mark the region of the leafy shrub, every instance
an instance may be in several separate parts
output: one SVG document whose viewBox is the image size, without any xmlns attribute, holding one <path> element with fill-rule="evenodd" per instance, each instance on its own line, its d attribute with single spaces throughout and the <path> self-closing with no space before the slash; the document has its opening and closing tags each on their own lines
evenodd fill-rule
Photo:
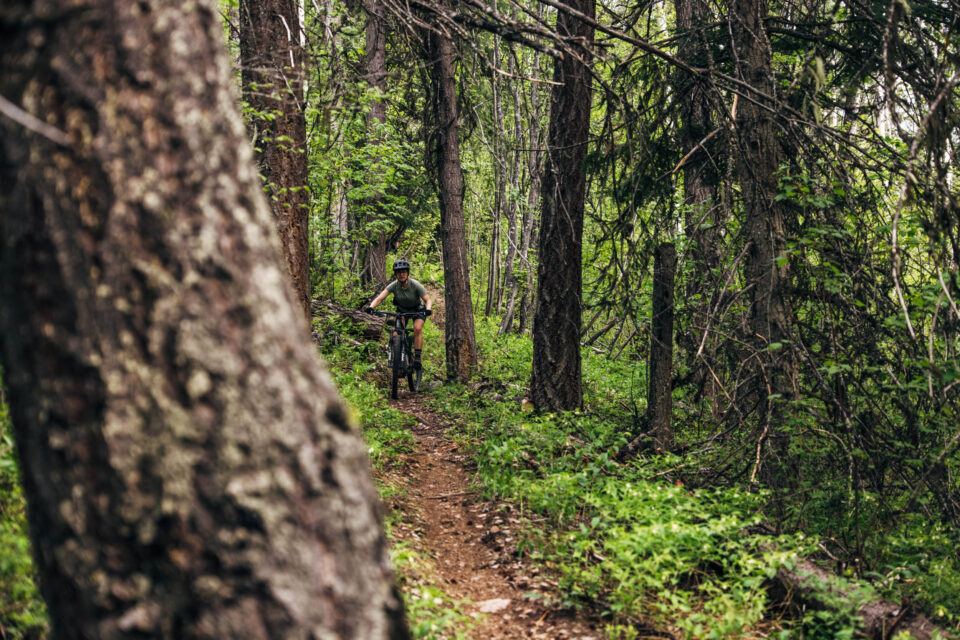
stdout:
<svg viewBox="0 0 960 640">
<path fill-rule="evenodd" d="M 414 447 L 414 438 L 410 428 L 417 420 L 389 406 L 382 381 L 376 380 L 375 366 L 367 360 L 366 354 L 349 345 L 338 345 L 327 353 L 334 382 L 341 396 L 346 402 L 354 419 L 362 428 L 364 437 L 368 445 L 368 452 L 375 468 L 389 467 L 398 463 L 401 455 L 412 451 Z"/>
</svg>

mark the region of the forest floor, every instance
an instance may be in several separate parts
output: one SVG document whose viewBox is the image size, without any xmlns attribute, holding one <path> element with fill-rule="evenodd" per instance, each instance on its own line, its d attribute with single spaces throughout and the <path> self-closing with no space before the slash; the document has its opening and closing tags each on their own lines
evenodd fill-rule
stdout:
<svg viewBox="0 0 960 640">
<path fill-rule="evenodd" d="M 472 639 L 600 640 L 603 630 L 583 612 L 559 607 L 556 585 L 544 571 L 517 553 L 517 531 L 522 521 L 514 505 L 481 499 L 472 485 L 469 458 L 459 449 L 459 444 L 447 435 L 443 417 L 428 410 L 421 396 L 402 392 L 399 400 L 390 403 L 397 409 L 416 418 L 418 423 L 413 428 L 417 447 L 396 468 L 381 473 L 380 481 L 401 490 L 387 501 L 400 521 L 393 526 L 394 537 L 409 544 L 429 559 L 423 574 L 411 577 L 435 584 L 455 601 L 461 613 L 476 621 L 463 636 Z M 415 589 L 408 576 L 407 590 Z"/>
</svg>

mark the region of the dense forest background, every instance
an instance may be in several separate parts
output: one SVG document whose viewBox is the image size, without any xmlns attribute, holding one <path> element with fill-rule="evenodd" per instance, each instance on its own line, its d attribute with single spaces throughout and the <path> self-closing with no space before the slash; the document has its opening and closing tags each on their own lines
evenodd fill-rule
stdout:
<svg viewBox="0 0 960 640">
<path fill-rule="evenodd" d="M 306 112 L 318 153 L 311 156 L 311 236 L 314 295 L 357 307 L 372 291 L 365 261 L 375 251 L 369 237 L 389 238 L 386 265 L 396 254 L 414 261 L 416 276 L 441 283 L 434 154 L 438 127 L 430 68 L 436 61 L 417 48 L 424 28 L 454 39 L 465 218 L 474 313 L 497 321 L 500 333 L 531 331 L 538 273 L 561 271 L 581 247 L 543 262 L 538 238 L 544 174 L 554 173 L 549 161 L 550 107 L 562 100 L 555 61 L 560 56 L 590 59 L 592 95 L 583 147 L 585 171 L 580 345 L 636 369 L 634 390 L 617 421 L 631 439 L 678 454 L 696 486 L 761 486 L 769 493 L 768 514 L 777 530 L 805 530 L 825 538 L 826 552 L 855 575 L 876 571 L 900 554 L 923 553 L 945 570 L 957 561 L 948 533 L 957 523 L 957 267 L 957 6 L 948 2 L 728 3 L 678 1 L 592 7 L 524 3 L 442 5 L 419 2 L 414 13 L 386 4 L 385 92 L 371 83 L 370 20 L 349 7 L 307 7 L 307 43 L 315 59 L 314 110 Z M 673 305 L 673 349 L 658 352 L 655 265 L 659 255 Z M 674 401 L 664 420 L 648 404 L 649 382 L 664 358 Z M 555 15 L 595 15 L 593 47 L 557 33 Z M 575 307 L 580 283 L 570 276 L 550 305 Z M 382 100 L 386 118 L 368 117 Z M 568 119 L 556 131 L 578 126 Z"/>
<path fill-rule="evenodd" d="M 422 0 L 412 2 L 242 0 L 219 3 L 244 115 L 300 307 L 311 314 L 311 299 L 359 310 L 387 283 L 394 258 L 412 261 L 412 276 L 445 296 L 445 334 L 428 334 L 428 367 L 487 407 L 493 392 L 502 411 L 522 416 L 520 398 L 533 402 L 542 431 L 557 451 L 586 442 L 575 472 L 591 469 L 591 482 L 628 473 L 715 500 L 745 517 L 716 535 L 788 536 L 799 552 L 954 631 L 960 630 L 960 419 L 960 271 L 960 4 L 955 0 L 846 0 L 834 2 L 759 0 L 642 2 Z M 0 535 L 0 626 L 21 633 L 44 619 L 31 578 L 11 427 L 0 411 L 0 488 L 4 520 Z M 738 637 L 765 614 L 747 611 L 754 575 L 742 566 L 713 566 L 709 559 L 691 571 L 741 579 L 739 600 L 704 594 L 684 631 L 694 637 Z M 508 467 L 543 475 L 518 437 L 478 451 Z M 319 341 L 336 369 L 346 357 L 330 337 L 352 331 L 344 318 L 313 320 Z M 605 566 L 596 579 L 566 576 L 571 597 L 603 600 L 615 570 Z M 559 516 L 574 516 L 587 538 L 606 525 L 572 497 Z M 837 637 L 853 633 L 847 619 L 825 618 L 796 637 Z M 613 619 L 630 621 L 632 601 L 661 591 L 652 581 L 625 593 Z M 572 574 L 592 572 L 612 547 L 589 551 Z M 473 411 L 444 393 L 437 400 L 455 414 Z M 721 514 L 690 507 L 690 520 L 723 520 Z M 615 517 L 639 520 L 645 506 Z M 604 535 L 628 537 L 612 524 Z M 663 616 L 687 615 L 664 605 Z"/>
</svg>

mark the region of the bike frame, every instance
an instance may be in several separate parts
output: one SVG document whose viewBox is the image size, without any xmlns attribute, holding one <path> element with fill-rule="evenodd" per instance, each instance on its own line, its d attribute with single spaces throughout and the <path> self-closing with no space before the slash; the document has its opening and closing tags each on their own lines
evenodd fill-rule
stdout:
<svg viewBox="0 0 960 640">
<path fill-rule="evenodd" d="M 411 393 L 418 391 L 423 370 L 415 369 L 413 361 L 412 336 L 414 329 L 407 327 L 405 321 L 410 318 L 425 318 L 424 314 L 420 312 L 408 312 L 402 313 L 373 311 L 372 314 L 393 320 L 393 326 L 386 325 L 383 329 L 392 331 L 390 344 L 392 377 L 391 390 L 391 397 L 397 400 L 399 379 L 406 376 Z"/>
</svg>

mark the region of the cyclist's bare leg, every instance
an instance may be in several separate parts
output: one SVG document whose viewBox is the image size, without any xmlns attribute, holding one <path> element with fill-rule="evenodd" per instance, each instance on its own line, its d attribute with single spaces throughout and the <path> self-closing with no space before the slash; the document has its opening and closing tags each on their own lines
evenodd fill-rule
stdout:
<svg viewBox="0 0 960 640">
<path fill-rule="evenodd" d="M 415 350 L 421 350 L 423 345 L 423 338 L 422 329 L 424 325 L 424 320 L 418 318 L 414 320 L 414 340 L 413 345 Z"/>
</svg>

